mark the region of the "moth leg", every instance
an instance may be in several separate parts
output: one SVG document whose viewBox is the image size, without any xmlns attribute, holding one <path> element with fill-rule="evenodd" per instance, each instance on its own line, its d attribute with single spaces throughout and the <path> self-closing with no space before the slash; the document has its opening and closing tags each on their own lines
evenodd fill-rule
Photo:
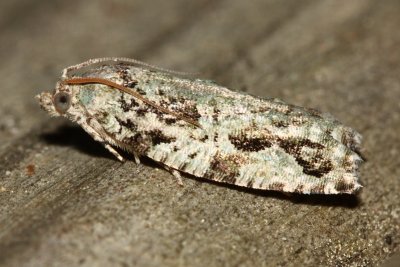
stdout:
<svg viewBox="0 0 400 267">
<path fill-rule="evenodd" d="M 168 166 L 164 165 L 164 168 L 168 171 L 174 176 L 177 181 L 177 183 L 181 186 L 183 186 L 184 185 L 182 179 L 181 175 L 180 175 L 179 171 L 176 170 Z"/>
<path fill-rule="evenodd" d="M 172 170 L 172 173 L 175 178 L 176 178 L 178 185 L 182 186 L 184 185 L 182 179 L 181 175 L 180 175 L 179 171 L 175 170 Z"/>
<path fill-rule="evenodd" d="M 126 161 L 125 160 L 115 149 L 108 144 L 107 144 L 103 142 L 102 142 L 105 148 L 110 152 L 119 160 L 122 162 Z"/>
<path fill-rule="evenodd" d="M 85 123 L 80 123 L 80 124 L 84 129 L 87 132 L 97 141 L 103 144 L 104 147 L 110 152 L 119 160 L 124 163 L 125 159 L 108 143 L 114 143 L 114 139 L 113 141 L 107 134 L 99 123 L 94 119 L 90 117 L 86 119 Z"/>
<path fill-rule="evenodd" d="M 140 160 L 139 155 L 137 153 L 133 152 L 135 163 L 139 165 L 141 163 Z"/>
</svg>

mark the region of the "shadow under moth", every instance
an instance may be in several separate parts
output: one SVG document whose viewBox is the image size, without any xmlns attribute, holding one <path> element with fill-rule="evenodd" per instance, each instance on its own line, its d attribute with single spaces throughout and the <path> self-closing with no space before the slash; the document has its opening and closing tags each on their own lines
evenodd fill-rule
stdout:
<svg viewBox="0 0 400 267">
<path fill-rule="evenodd" d="M 116 148 L 125 150 L 132 154 L 136 162 L 140 164 L 140 157 L 146 156 L 159 163 L 180 180 L 180 173 L 185 173 L 215 181 L 257 189 L 271 190 L 309 194 L 322 194 L 355 193 L 361 186 L 358 182 L 358 168 L 362 160 L 359 152 L 361 137 L 356 131 L 343 125 L 328 114 L 323 114 L 315 110 L 287 104 L 277 99 L 256 97 L 246 94 L 232 91 L 207 80 L 192 79 L 135 60 L 124 58 L 101 58 L 87 61 L 64 69 L 61 79 L 52 93 L 44 92 L 37 96 L 43 109 L 52 115 L 65 117 L 77 123 L 97 141 L 120 160 L 124 160 Z"/>
</svg>

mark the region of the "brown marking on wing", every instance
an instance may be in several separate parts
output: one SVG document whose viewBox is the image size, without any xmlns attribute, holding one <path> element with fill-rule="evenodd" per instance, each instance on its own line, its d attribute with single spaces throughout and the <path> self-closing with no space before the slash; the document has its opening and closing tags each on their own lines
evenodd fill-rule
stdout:
<svg viewBox="0 0 400 267">
<path fill-rule="evenodd" d="M 130 119 L 128 119 L 125 121 L 122 120 L 117 117 L 114 118 L 118 121 L 118 122 L 120 126 L 119 133 L 123 132 L 122 131 L 123 126 L 124 127 L 133 133 L 135 133 L 137 130 L 137 125 Z"/>
<path fill-rule="evenodd" d="M 188 155 L 188 157 L 192 159 L 194 159 L 197 155 L 199 153 L 195 152 Z"/>
<path fill-rule="evenodd" d="M 285 185 L 286 184 L 276 182 L 271 184 L 268 187 L 269 190 L 283 191 L 283 189 Z"/>
<path fill-rule="evenodd" d="M 255 179 L 249 179 L 246 185 L 246 187 L 251 188 L 253 188 L 254 180 Z"/>
<path fill-rule="evenodd" d="M 218 108 L 214 107 L 213 109 L 213 113 L 212 117 L 214 122 L 218 122 L 219 114 L 220 114 L 220 110 Z"/>
<path fill-rule="evenodd" d="M 278 143 L 281 148 L 285 150 L 285 152 L 293 156 L 299 165 L 303 167 L 303 173 L 319 178 L 328 173 L 333 169 L 333 166 L 329 159 L 324 159 L 323 154 L 323 150 L 325 147 L 321 144 L 313 142 L 308 139 L 278 139 Z M 314 157 L 310 160 L 304 159 L 301 155 L 301 151 L 302 147 L 307 147 L 312 148 L 316 150 Z"/>
<path fill-rule="evenodd" d="M 123 86 L 131 88 L 135 88 L 137 86 L 138 82 L 138 81 L 132 79 L 132 78 L 129 74 L 128 68 L 130 67 L 125 64 L 118 64 L 115 66 L 117 70 L 116 71 L 119 76 L 123 81 Z"/>
<path fill-rule="evenodd" d="M 183 114 L 187 117 L 190 118 L 195 121 L 198 121 L 199 118 L 201 118 L 201 114 L 198 111 L 196 103 L 194 101 L 186 99 L 182 97 L 177 97 L 179 98 L 173 97 L 168 97 L 169 103 L 167 101 L 166 104 L 172 104 L 171 110 Z"/>
<path fill-rule="evenodd" d="M 150 142 L 146 136 L 145 136 L 141 133 L 137 133 L 132 136 L 127 137 L 123 138 L 122 142 L 118 142 L 121 147 L 126 148 L 133 149 L 139 154 L 146 154 L 150 147 Z"/>
<path fill-rule="evenodd" d="M 161 130 L 157 129 L 156 130 L 146 131 L 145 134 L 149 136 L 153 145 L 158 145 L 162 143 L 169 143 L 174 142 L 176 141 L 176 137 L 173 137 L 165 135 Z"/>
<path fill-rule="evenodd" d="M 289 123 L 286 121 L 278 120 L 274 120 L 273 122 L 272 120 L 272 125 L 273 125 L 278 128 L 285 128 L 289 126 Z"/>
<path fill-rule="evenodd" d="M 130 103 L 129 103 L 124 99 L 124 95 L 122 93 L 118 101 L 121 105 L 121 109 L 125 112 L 126 112 L 130 111 L 134 109 L 134 107 L 138 107 L 140 105 L 132 98 L 130 99 Z"/>
<path fill-rule="evenodd" d="M 246 158 L 239 154 L 223 154 L 217 153 L 211 162 L 209 171 L 204 176 L 214 178 L 220 181 L 232 184 L 235 184 L 236 180 L 240 173 L 239 174 L 240 167 L 246 163 Z"/>
<path fill-rule="evenodd" d="M 353 190 L 355 186 L 355 184 L 353 183 L 347 183 L 344 179 L 340 179 L 336 182 L 335 187 L 335 189 L 339 192 L 348 192 Z"/>
<path fill-rule="evenodd" d="M 229 139 L 232 144 L 239 150 L 250 152 L 255 152 L 263 150 L 272 146 L 272 145 L 271 141 L 266 138 L 268 137 L 249 137 L 245 135 L 229 135 Z"/>
</svg>

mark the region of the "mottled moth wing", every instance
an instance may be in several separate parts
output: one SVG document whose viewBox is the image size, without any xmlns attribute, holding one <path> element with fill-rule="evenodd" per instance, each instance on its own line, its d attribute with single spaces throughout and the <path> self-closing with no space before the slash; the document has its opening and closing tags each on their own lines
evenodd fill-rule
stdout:
<svg viewBox="0 0 400 267">
<path fill-rule="evenodd" d="M 361 136 L 350 128 L 344 126 L 330 116 L 322 114 L 314 110 L 302 108 L 271 99 L 263 99 L 231 91 L 208 81 L 182 78 L 165 73 L 135 66 L 125 62 L 116 62 L 112 64 L 101 64 L 64 73 L 66 79 L 81 77 L 99 77 L 107 79 L 131 89 L 160 106 L 195 121 L 199 126 L 194 125 L 171 114 L 163 112 L 153 106 L 149 106 L 131 95 L 102 84 L 89 84 L 76 86 L 78 100 L 84 107 L 90 118 L 95 119 L 102 128 L 104 137 L 107 142 L 131 152 L 147 156 L 154 160 L 179 171 L 217 181 L 259 189 L 268 189 L 288 192 L 333 194 L 340 193 L 352 193 L 361 187 L 357 180 L 358 164 L 362 161 L 357 152 L 360 144 Z"/>
</svg>

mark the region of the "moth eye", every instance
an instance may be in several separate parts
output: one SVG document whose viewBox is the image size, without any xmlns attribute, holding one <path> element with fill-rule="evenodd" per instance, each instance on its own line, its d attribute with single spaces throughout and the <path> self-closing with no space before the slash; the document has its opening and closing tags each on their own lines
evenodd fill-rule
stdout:
<svg viewBox="0 0 400 267">
<path fill-rule="evenodd" d="M 53 101 L 55 108 L 59 113 L 64 113 L 70 108 L 71 104 L 71 99 L 70 95 L 64 92 L 59 92 L 54 96 Z"/>
</svg>

